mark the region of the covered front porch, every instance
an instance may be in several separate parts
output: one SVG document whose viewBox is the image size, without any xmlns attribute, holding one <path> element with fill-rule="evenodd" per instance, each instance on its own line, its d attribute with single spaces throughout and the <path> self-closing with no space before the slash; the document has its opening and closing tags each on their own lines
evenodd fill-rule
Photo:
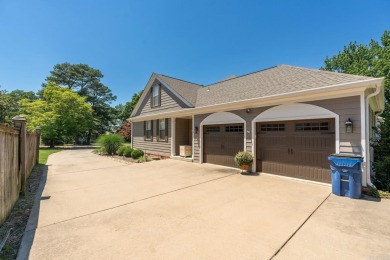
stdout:
<svg viewBox="0 0 390 260">
<path fill-rule="evenodd" d="M 193 160 L 193 117 L 187 116 L 188 117 L 174 118 L 171 119 L 172 138 L 171 147 L 171 158 L 181 159 L 179 158 L 185 159 L 191 161 Z"/>
</svg>

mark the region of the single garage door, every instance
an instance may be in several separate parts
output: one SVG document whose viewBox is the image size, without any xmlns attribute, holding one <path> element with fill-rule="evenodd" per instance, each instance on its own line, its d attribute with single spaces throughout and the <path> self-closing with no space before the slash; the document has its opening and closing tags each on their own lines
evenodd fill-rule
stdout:
<svg viewBox="0 0 390 260">
<path fill-rule="evenodd" d="M 334 119 L 319 119 L 315 120 L 284 121 L 257 123 L 256 158 L 257 171 L 323 182 L 331 182 L 328 158 L 329 155 L 335 152 L 335 126 Z"/>
<path fill-rule="evenodd" d="M 203 162 L 208 163 L 232 167 L 237 167 L 234 161 L 234 157 L 237 152 L 244 150 L 244 124 L 229 124 L 227 125 L 207 125 L 203 127 Z"/>
</svg>

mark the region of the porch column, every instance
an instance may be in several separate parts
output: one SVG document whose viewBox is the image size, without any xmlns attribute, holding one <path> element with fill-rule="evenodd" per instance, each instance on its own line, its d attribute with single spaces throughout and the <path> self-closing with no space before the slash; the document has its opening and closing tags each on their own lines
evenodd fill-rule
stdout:
<svg viewBox="0 0 390 260">
<path fill-rule="evenodd" d="M 360 100 L 361 120 L 360 118 L 361 124 L 361 153 L 363 157 L 362 170 L 362 186 L 366 187 L 367 185 L 367 176 L 369 168 L 369 158 L 367 158 L 367 154 L 366 149 L 367 149 L 366 144 L 366 137 L 367 139 L 366 132 L 366 108 L 365 110 L 366 105 L 365 100 L 365 96 L 364 91 L 360 96 Z"/>
<path fill-rule="evenodd" d="M 175 142 L 175 136 L 176 138 L 175 132 L 176 118 L 171 118 L 171 156 L 175 156 L 176 155 Z"/>
</svg>

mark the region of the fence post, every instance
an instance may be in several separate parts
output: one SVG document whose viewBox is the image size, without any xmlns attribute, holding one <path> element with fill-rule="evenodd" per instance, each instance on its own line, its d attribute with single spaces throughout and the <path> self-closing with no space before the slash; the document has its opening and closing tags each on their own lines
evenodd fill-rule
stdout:
<svg viewBox="0 0 390 260">
<path fill-rule="evenodd" d="M 25 194 L 26 178 L 26 137 L 27 131 L 26 127 L 27 119 L 22 116 L 16 116 L 12 118 L 15 127 L 19 128 L 20 132 L 19 139 L 19 174 L 20 192 L 23 196 Z"/>
<path fill-rule="evenodd" d="M 36 146 L 36 164 L 39 164 L 39 154 L 40 140 L 41 128 L 42 127 L 38 126 L 37 125 L 36 130 L 37 141 Z"/>
</svg>

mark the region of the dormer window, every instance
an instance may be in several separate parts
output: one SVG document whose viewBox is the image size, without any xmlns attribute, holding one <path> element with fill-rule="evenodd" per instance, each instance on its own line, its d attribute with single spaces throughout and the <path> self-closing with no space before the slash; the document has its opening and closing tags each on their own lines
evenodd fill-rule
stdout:
<svg viewBox="0 0 390 260">
<path fill-rule="evenodd" d="M 159 85 L 155 85 L 154 87 L 153 85 L 151 96 L 151 105 L 152 107 L 156 107 L 160 106 L 161 94 L 161 89 Z"/>
</svg>

